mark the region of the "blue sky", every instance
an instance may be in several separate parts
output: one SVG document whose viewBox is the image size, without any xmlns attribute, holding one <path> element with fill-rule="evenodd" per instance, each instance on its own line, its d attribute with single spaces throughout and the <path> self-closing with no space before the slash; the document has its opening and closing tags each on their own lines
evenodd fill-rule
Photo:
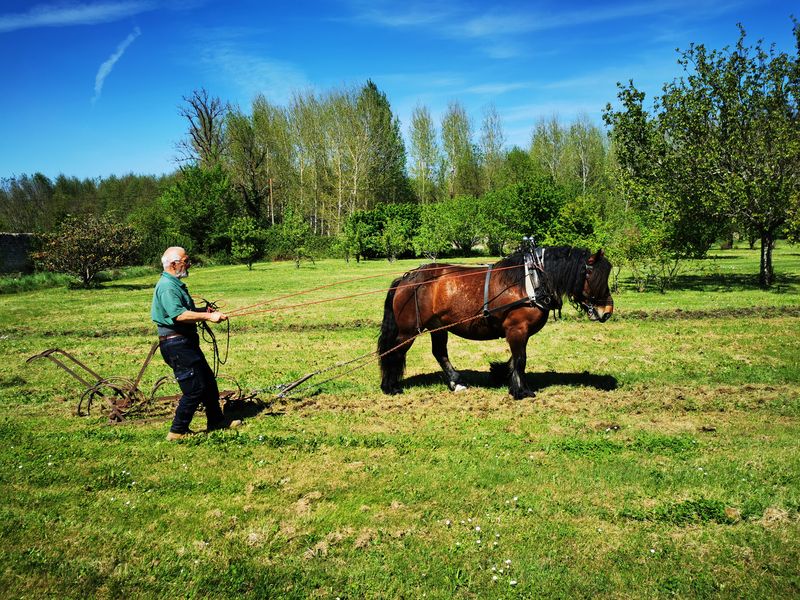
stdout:
<svg viewBox="0 0 800 600">
<path fill-rule="evenodd" d="M 456 99 L 466 107 L 477 133 L 485 107 L 493 102 L 502 118 L 508 145 L 527 147 L 536 119 L 556 114 L 567 124 L 582 112 L 600 124 L 603 106 L 616 100 L 616 82 L 631 79 L 651 96 L 680 73 L 675 50 L 696 42 L 715 49 L 737 42 L 737 21 L 744 25 L 752 42 L 759 38 L 793 53 L 790 14 L 800 12 L 792 2 L 761 0 L 667 0 L 659 2 L 502 2 L 439 0 L 395 2 L 347 0 L 285 2 L 190 0 L 63 0 L 39 3 L 3 0 L 0 8 L 0 177 L 41 172 L 48 176 L 104 177 L 129 173 L 158 174 L 174 171 L 175 145 L 185 135 L 186 124 L 177 112 L 183 98 L 199 87 L 248 111 L 252 98 L 261 91 L 271 102 L 286 105 L 293 92 L 311 89 L 319 91 L 362 83 L 370 77 L 386 95 L 405 132 L 415 105 L 424 103 L 437 121 L 449 102 Z"/>
</svg>

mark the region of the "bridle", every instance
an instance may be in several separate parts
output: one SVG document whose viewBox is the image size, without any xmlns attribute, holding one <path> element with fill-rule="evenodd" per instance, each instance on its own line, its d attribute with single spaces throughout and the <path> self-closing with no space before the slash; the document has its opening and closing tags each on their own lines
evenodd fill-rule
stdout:
<svg viewBox="0 0 800 600">
<path fill-rule="evenodd" d="M 596 306 L 600 304 L 613 307 L 613 299 L 610 295 L 605 299 L 601 301 L 591 295 L 591 291 L 589 281 L 594 269 L 594 256 L 590 256 L 583 266 L 584 275 L 583 280 L 582 294 L 581 298 L 577 303 L 585 309 L 590 319 L 602 322 L 607 321 L 611 316 L 611 312 L 605 312 L 602 316 L 597 313 Z"/>
</svg>

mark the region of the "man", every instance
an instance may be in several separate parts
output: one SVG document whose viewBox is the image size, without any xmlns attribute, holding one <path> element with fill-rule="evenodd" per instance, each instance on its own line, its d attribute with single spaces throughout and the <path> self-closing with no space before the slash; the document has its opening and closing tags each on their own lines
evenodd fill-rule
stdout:
<svg viewBox="0 0 800 600">
<path fill-rule="evenodd" d="M 190 262 L 185 250 L 180 247 L 169 247 L 162 256 L 163 272 L 155 287 L 151 310 L 151 318 L 156 323 L 160 342 L 160 349 L 163 359 L 172 369 L 182 392 L 167 439 L 171 441 L 181 439 L 192 434 L 188 426 L 201 402 L 205 407 L 208 431 L 242 425 L 240 421 L 228 421 L 223 415 L 219 401 L 219 393 L 215 377 L 200 347 L 197 323 L 205 321 L 216 323 L 227 320 L 228 316 L 219 311 L 209 312 L 198 311 L 185 284 L 179 281 L 189 275 Z"/>
</svg>

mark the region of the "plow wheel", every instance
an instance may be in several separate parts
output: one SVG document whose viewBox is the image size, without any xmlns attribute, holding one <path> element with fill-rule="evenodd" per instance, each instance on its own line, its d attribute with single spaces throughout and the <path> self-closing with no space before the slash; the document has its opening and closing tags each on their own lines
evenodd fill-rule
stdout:
<svg viewBox="0 0 800 600">
<path fill-rule="evenodd" d="M 100 414 L 107 416 L 110 421 L 115 422 L 123 421 L 128 413 L 135 409 L 140 408 L 145 404 L 145 399 L 142 393 L 134 387 L 132 381 L 122 378 L 110 378 L 99 381 L 85 390 L 78 404 L 77 412 L 78 416 L 90 416 L 94 410 L 95 415 Z"/>
</svg>

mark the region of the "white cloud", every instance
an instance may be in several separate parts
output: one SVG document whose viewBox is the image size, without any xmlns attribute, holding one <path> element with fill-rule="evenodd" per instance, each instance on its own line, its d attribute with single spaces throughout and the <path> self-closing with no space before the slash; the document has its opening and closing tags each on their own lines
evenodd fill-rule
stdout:
<svg viewBox="0 0 800 600">
<path fill-rule="evenodd" d="M 294 93 L 311 86 L 303 72 L 291 63 L 254 54 L 231 42 L 223 42 L 212 46 L 206 46 L 201 51 L 202 60 L 216 76 L 226 79 L 239 89 L 246 101 L 250 101 L 258 94 L 263 94 L 272 101 L 281 104 L 288 103 Z"/>
<path fill-rule="evenodd" d="M 84 3 L 72 2 L 53 4 L 43 4 L 33 7 L 25 13 L 0 15 L 0 33 L 11 32 L 24 29 L 40 27 L 53 27 L 79 25 L 90 25 L 115 21 L 157 8 L 153 1 L 145 0 L 132 0 L 134 1 L 114 2 Z"/>
<path fill-rule="evenodd" d="M 101 94 L 105 79 L 111 72 L 116 63 L 122 56 L 126 50 L 131 44 L 141 33 L 139 28 L 135 27 L 133 31 L 121 42 L 114 53 L 105 61 L 101 64 L 96 75 L 94 89 L 95 93 L 92 102 L 94 104 Z"/>
</svg>

